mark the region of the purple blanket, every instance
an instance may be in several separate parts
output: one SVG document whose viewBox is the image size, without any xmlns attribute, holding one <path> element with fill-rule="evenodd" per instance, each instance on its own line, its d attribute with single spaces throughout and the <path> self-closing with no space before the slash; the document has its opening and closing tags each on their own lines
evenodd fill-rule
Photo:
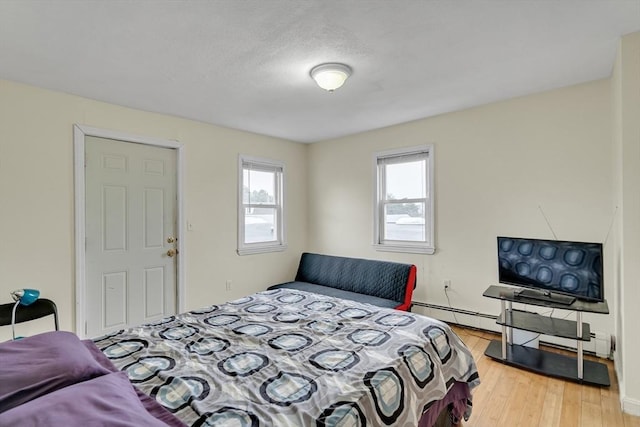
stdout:
<svg viewBox="0 0 640 427">
<path fill-rule="evenodd" d="M 134 388 L 124 373 L 120 373 L 102 353 L 89 341 L 82 342 L 74 334 L 67 332 L 50 332 L 19 340 L 0 343 L 0 417 L 0 425 L 40 426 L 45 425 L 106 425 L 119 427 L 148 426 L 185 426 L 180 421 L 154 401 Z"/>
</svg>

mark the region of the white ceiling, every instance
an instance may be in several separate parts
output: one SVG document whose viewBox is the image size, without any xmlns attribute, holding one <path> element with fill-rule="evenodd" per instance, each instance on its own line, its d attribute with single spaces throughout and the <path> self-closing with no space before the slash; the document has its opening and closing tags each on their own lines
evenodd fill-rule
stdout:
<svg viewBox="0 0 640 427">
<path fill-rule="evenodd" d="M 139 109 L 168 114 L 302 142 L 311 142 L 347 135 L 504 99 L 610 76 L 619 36 L 640 30 L 640 0 L 280 0 L 138 1 L 0 0 L 0 78 Z M 309 69 L 322 62 L 344 62 L 355 70 L 343 88 L 331 94 L 319 89 L 309 77 Z"/>
</svg>

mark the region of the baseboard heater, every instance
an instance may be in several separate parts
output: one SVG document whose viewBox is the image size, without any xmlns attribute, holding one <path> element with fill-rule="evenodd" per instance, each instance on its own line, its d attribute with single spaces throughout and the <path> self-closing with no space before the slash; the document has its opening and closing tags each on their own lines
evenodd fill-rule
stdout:
<svg viewBox="0 0 640 427">
<path fill-rule="evenodd" d="M 498 316 L 484 313 L 471 311 L 452 307 L 448 306 L 444 306 L 416 301 L 412 301 L 412 305 L 421 307 L 452 312 L 460 314 L 470 315 L 480 317 L 496 320 Z"/>
</svg>

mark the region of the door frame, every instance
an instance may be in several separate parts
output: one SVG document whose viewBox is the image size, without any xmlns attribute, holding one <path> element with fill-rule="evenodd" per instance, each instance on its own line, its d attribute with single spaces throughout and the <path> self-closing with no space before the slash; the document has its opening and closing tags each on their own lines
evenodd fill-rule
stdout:
<svg viewBox="0 0 640 427">
<path fill-rule="evenodd" d="M 121 132 L 74 124 L 73 130 L 74 148 L 74 164 L 75 240 L 75 316 L 76 334 L 83 339 L 86 335 L 86 321 L 87 321 L 85 300 L 86 292 L 86 236 L 85 227 L 86 223 L 85 212 L 85 141 L 88 136 L 117 140 L 127 143 L 136 143 L 176 150 L 176 227 L 177 249 L 180 254 L 176 259 L 176 309 L 177 313 L 185 311 L 185 258 L 186 252 L 184 222 L 184 201 L 183 197 L 184 183 L 184 145 L 177 141 L 136 135 Z"/>
</svg>

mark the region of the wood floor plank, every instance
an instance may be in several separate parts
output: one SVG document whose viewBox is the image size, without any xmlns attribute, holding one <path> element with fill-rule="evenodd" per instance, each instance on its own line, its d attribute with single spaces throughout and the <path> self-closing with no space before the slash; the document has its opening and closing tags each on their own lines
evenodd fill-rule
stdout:
<svg viewBox="0 0 640 427">
<path fill-rule="evenodd" d="M 634 416 L 624 413 L 623 416 L 624 423 L 624 427 L 640 427 L 640 417 L 636 416 Z"/>
<path fill-rule="evenodd" d="M 541 413 L 540 420 L 538 426 L 541 427 L 558 427 L 560 426 L 563 403 L 564 389 L 564 382 L 557 379 L 550 378 L 547 384 L 547 389 L 543 403 L 538 409 Z"/>
<path fill-rule="evenodd" d="M 601 392 L 600 387 L 590 386 L 584 385 L 586 386 L 581 387 L 582 391 L 582 401 L 592 403 L 601 406 Z"/>
<path fill-rule="evenodd" d="M 542 413 L 543 412 L 539 409 L 543 407 L 548 387 L 548 378 L 543 376 L 527 372 L 530 385 L 528 393 L 523 402 L 527 403 L 523 405 L 521 402 L 521 416 L 516 425 L 520 427 L 538 427 Z"/>
<path fill-rule="evenodd" d="M 515 375 L 513 368 L 508 367 L 508 369 L 502 370 L 499 380 L 494 387 L 493 392 L 490 397 L 492 404 L 483 410 L 481 421 L 486 424 L 482 425 L 496 426 L 501 425 L 499 422 L 504 412 L 505 407 L 510 397 L 514 391 Z"/>
<path fill-rule="evenodd" d="M 484 411 L 492 406 L 491 397 L 494 391 L 494 389 L 500 377 L 500 372 L 498 364 L 493 363 L 489 363 L 486 370 L 479 370 L 481 383 L 473 392 L 473 409 L 470 420 L 474 422 L 468 425 L 478 426 Z"/>
<path fill-rule="evenodd" d="M 473 348 L 477 341 L 481 339 L 480 337 L 474 334 L 467 333 L 462 335 L 458 334 L 462 340 L 466 343 L 468 347 Z"/>
<path fill-rule="evenodd" d="M 518 424 L 522 416 L 522 412 L 523 402 L 527 402 L 531 383 L 530 378 L 527 376 L 528 372 L 521 370 L 514 371 L 514 375 L 513 383 L 510 385 L 511 391 L 508 395 L 504 408 L 497 424 L 494 425 L 505 425 L 514 426 Z"/>
<path fill-rule="evenodd" d="M 592 403 L 593 402 L 582 401 L 581 408 L 581 422 L 579 425 L 582 427 L 608 427 L 607 425 L 603 425 L 602 418 L 602 408 L 600 404 Z"/>
<path fill-rule="evenodd" d="M 612 361 L 589 356 L 584 359 L 596 360 L 607 365 L 611 381 L 611 387 L 598 388 L 545 376 L 505 365 L 484 355 L 487 346 L 492 339 L 499 339 L 501 335 L 469 329 L 459 328 L 455 331 L 467 345 L 474 356 L 482 384 L 473 391 L 473 410 L 471 418 L 461 424 L 466 427 L 495 427 L 510 426 L 527 427 L 531 426 L 544 427 L 640 427 L 640 418 L 626 414 L 621 411 L 618 385 Z M 567 354 L 572 352 L 550 348 L 546 350 Z"/>
<path fill-rule="evenodd" d="M 602 406 L 602 422 L 603 426 L 624 426 L 624 422 L 621 409 L 620 401 L 618 396 L 602 396 L 601 400 Z"/>
<path fill-rule="evenodd" d="M 579 427 L 581 424 L 581 407 L 582 405 L 580 384 L 569 382 L 565 384 L 564 390 L 562 410 L 561 414 L 560 425 L 564 427 Z"/>
<path fill-rule="evenodd" d="M 549 378 L 549 380 L 548 387 L 550 392 L 562 395 L 564 394 L 564 389 L 565 385 L 567 382 L 560 379 L 554 378 Z"/>
</svg>

